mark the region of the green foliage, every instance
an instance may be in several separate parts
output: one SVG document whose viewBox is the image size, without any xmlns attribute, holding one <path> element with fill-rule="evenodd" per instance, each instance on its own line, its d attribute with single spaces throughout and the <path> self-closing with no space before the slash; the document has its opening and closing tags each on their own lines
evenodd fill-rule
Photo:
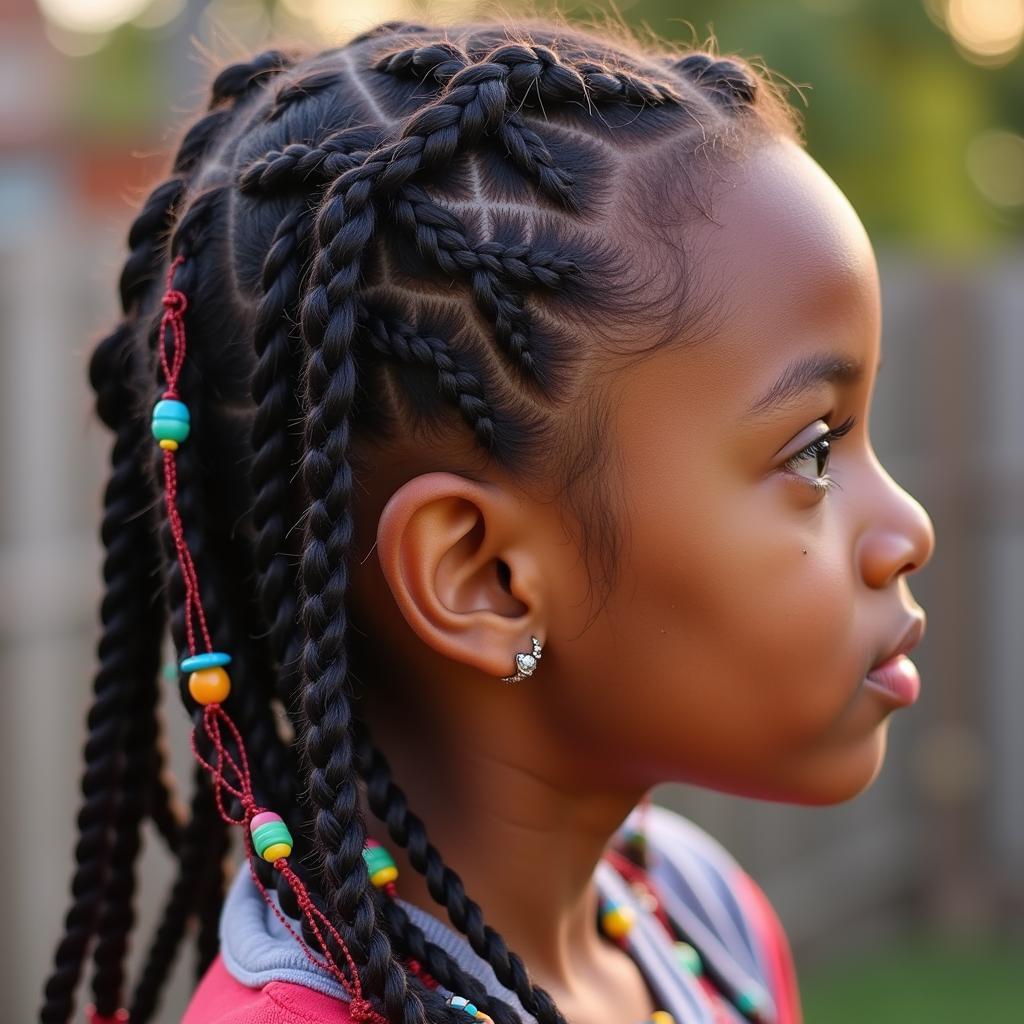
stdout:
<svg viewBox="0 0 1024 1024">
<path fill-rule="evenodd" d="M 737 53 L 774 71 L 804 118 L 808 150 L 846 193 L 873 236 L 931 252 L 968 254 L 1024 234 L 1024 205 L 1000 206 L 986 198 L 968 171 L 967 149 L 980 133 L 997 128 L 1024 136 L 1024 58 L 997 68 L 980 67 L 964 57 L 948 34 L 927 15 L 925 4 L 940 8 L 945 0 L 624 0 L 618 0 L 623 22 L 667 40 L 698 45 L 713 37 L 719 53 Z M 73 61 L 76 81 L 70 97 L 72 130 L 91 135 L 144 140 L 147 125 L 156 140 L 176 113 L 168 108 L 168 96 L 183 96 L 182 84 L 165 81 L 171 68 L 189 66 L 179 55 L 195 46 L 179 19 L 179 32 L 122 26 L 96 54 Z M 573 17 L 600 21 L 608 7 L 593 0 L 580 4 L 559 0 L 556 7 Z M 410 13 L 429 19 L 428 4 L 410 5 Z M 247 0 L 233 0 L 234 18 L 242 18 Z M 551 0 L 529 0 L 529 9 L 542 12 Z M 264 11 L 275 6 L 271 0 L 248 0 Z M 190 11 L 203 10 L 207 0 L 193 0 Z M 310 22 L 310 43 L 323 46 Z M 505 0 L 506 9 L 515 9 L 516 0 Z"/>
<path fill-rule="evenodd" d="M 923 939 L 848 960 L 841 965 L 811 972 L 798 970 L 806 1020 L 812 1024 L 903 1024 L 920 1021 L 932 1024 L 959 1024 L 977 1021 L 1006 1022 L 1019 1019 L 1021 996 L 1020 966 L 1024 961 L 1024 948 L 1007 946 L 991 947 L 942 945 L 932 940 Z"/>
</svg>

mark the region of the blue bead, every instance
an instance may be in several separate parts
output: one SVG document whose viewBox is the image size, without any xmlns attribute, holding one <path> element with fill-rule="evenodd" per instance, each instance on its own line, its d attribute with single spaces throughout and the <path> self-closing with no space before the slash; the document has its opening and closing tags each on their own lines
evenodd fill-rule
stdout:
<svg viewBox="0 0 1024 1024">
<path fill-rule="evenodd" d="M 186 658 L 180 664 L 180 671 L 188 673 L 208 668 L 228 665 L 231 661 L 231 656 L 221 652 L 207 652 Z"/>
<path fill-rule="evenodd" d="M 155 405 L 152 414 L 154 418 L 177 420 L 185 422 L 190 422 L 190 412 L 186 404 L 176 399 L 161 399 Z"/>
</svg>

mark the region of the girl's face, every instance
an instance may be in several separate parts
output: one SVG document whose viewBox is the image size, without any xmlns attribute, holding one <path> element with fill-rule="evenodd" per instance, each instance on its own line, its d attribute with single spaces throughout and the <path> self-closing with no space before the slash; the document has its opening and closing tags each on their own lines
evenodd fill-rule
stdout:
<svg viewBox="0 0 1024 1024">
<path fill-rule="evenodd" d="M 880 357 L 880 300 L 875 260 L 863 227 L 840 190 L 797 144 L 777 140 L 733 167 L 707 230 L 706 278 L 722 283 L 726 304 L 716 336 L 691 349 L 669 348 L 625 371 L 615 408 L 625 545 L 618 586 L 592 627 L 579 635 L 586 593 L 566 594 L 546 611 L 559 680 L 544 686 L 544 661 L 535 678 L 553 735 L 569 735 L 589 770 L 638 782 L 680 780 L 765 799 L 817 804 L 847 800 L 871 783 L 882 763 L 891 704 L 863 683 L 868 670 L 889 656 L 920 612 L 905 577 L 928 562 L 934 547 L 933 526 L 923 507 L 891 478 L 873 453 L 867 418 Z M 827 464 L 807 445 L 853 418 L 852 429 L 831 443 Z M 847 372 L 832 377 L 793 368 L 847 364 Z M 832 478 L 838 487 L 823 491 L 822 478 Z"/>
</svg>

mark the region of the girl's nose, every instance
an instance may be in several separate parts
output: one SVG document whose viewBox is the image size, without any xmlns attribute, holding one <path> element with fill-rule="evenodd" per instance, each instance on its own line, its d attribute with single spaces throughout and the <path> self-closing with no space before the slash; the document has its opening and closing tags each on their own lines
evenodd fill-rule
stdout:
<svg viewBox="0 0 1024 1024">
<path fill-rule="evenodd" d="M 905 490 L 879 465 L 881 479 L 869 505 L 869 519 L 860 537 L 858 549 L 858 559 L 863 579 L 872 587 L 885 588 L 902 575 L 920 570 L 930 559 L 935 548 L 935 534 L 932 520 L 920 502 Z"/>
</svg>

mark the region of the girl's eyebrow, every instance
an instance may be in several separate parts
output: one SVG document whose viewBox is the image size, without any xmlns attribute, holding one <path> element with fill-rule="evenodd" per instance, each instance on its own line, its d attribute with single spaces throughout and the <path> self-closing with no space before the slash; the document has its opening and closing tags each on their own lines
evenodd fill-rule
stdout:
<svg viewBox="0 0 1024 1024">
<path fill-rule="evenodd" d="M 822 382 L 852 385 L 860 381 L 864 371 L 863 363 L 840 352 L 816 352 L 797 359 L 790 363 L 772 386 L 746 410 L 744 418 L 752 418 L 790 402 Z M 879 369 L 882 361 L 880 357 L 878 364 Z"/>
</svg>

